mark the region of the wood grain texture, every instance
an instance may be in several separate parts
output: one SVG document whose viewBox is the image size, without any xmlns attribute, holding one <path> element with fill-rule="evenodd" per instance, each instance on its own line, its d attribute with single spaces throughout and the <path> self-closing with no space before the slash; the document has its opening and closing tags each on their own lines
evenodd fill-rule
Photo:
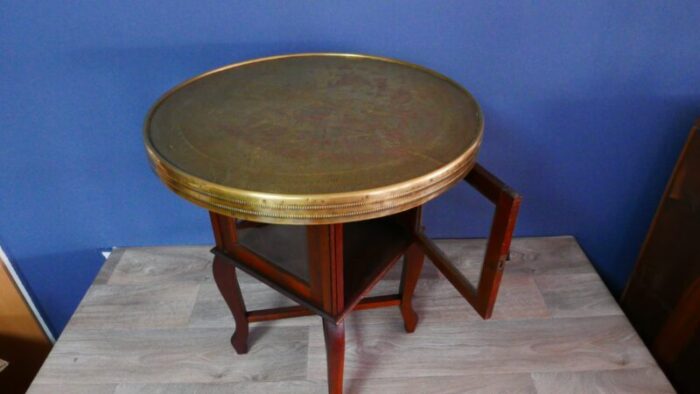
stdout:
<svg viewBox="0 0 700 394">
<path fill-rule="evenodd" d="M 565 275 L 548 274 L 535 276 L 535 279 L 549 310 L 554 317 L 579 317 L 613 315 L 619 315 L 623 313 L 597 274 L 593 273 L 581 273 Z"/>
<path fill-rule="evenodd" d="M 459 394 L 468 393 L 472 394 L 487 393 L 532 394 L 537 392 L 529 374 L 496 374 L 481 376 L 477 379 L 465 379 L 461 377 L 441 377 L 437 386 L 435 377 L 375 379 L 359 380 L 345 379 L 346 393 L 371 393 L 394 394 L 419 393 Z M 327 394 L 328 390 L 325 383 L 320 381 L 302 380 L 298 381 L 272 382 L 253 382 L 214 384 L 126 384 L 117 386 L 115 394 L 232 394 Z"/>
<path fill-rule="evenodd" d="M 34 383 L 31 388 L 31 392 L 34 394 L 54 394 L 61 393 L 84 394 L 114 394 L 117 388 L 117 384 L 40 384 Z"/>
<path fill-rule="evenodd" d="M 358 325 L 347 322 L 347 347 L 345 364 L 346 378 L 374 378 L 432 376 L 455 376 L 488 374 L 497 371 L 501 373 L 518 373 L 538 371 L 566 371 L 652 367 L 656 364 L 623 316 L 547 320 L 476 321 L 453 324 L 423 320 L 419 329 L 410 335 L 398 336 L 391 328 L 380 325 Z M 322 368 L 325 364 L 323 339 L 321 331 L 311 326 L 309 344 L 309 379 L 321 379 L 326 372 Z"/>
<path fill-rule="evenodd" d="M 111 275 L 105 279 L 106 283 L 118 285 L 125 284 L 147 284 L 190 281 L 199 283 L 212 281 L 211 267 L 212 257 L 208 250 L 212 247 L 148 247 L 123 249 L 123 254 L 117 265 L 111 269 Z M 103 276 L 101 271 L 98 277 Z"/>
<path fill-rule="evenodd" d="M 45 362 L 35 383 L 48 383 L 61 384 L 72 383 L 91 384 L 187 382 L 217 382 L 294 380 L 304 378 L 306 374 L 306 365 L 298 360 L 307 348 L 308 330 L 304 328 L 289 327 L 266 331 L 251 331 L 252 347 L 246 356 L 237 356 L 230 347 L 230 329 L 189 329 L 71 330 L 63 333 L 60 344 L 55 347 L 51 358 Z M 264 340 L 257 340 L 254 335 L 264 336 Z"/>
<path fill-rule="evenodd" d="M 523 374 L 504 374 L 482 375 L 477 377 L 451 376 L 433 377 L 370 379 L 356 379 L 348 380 L 346 384 L 349 393 L 376 393 L 389 394 L 422 393 L 457 394 L 469 393 L 471 394 L 486 393 L 530 394 L 537 393 L 529 373 Z"/>
<path fill-rule="evenodd" d="M 561 393 L 563 389 L 570 393 L 590 394 L 608 393 L 620 394 L 624 393 L 635 394 L 653 393 L 658 394 L 675 392 L 661 371 L 656 368 L 643 368 L 641 369 L 632 369 L 605 371 L 583 371 L 575 373 L 569 372 L 547 373 L 536 373 L 532 375 L 538 393 Z"/>
<path fill-rule="evenodd" d="M 346 321 L 345 393 L 467 393 L 672 392 L 667 381 L 572 237 L 515 239 L 492 320 L 482 321 L 445 279 L 428 263 L 414 292 L 413 305 L 421 320 L 414 334 L 406 335 L 399 307 L 352 312 Z M 237 356 L 228 342 L 235 323 L 211 276 L 211 255 L 208 247 L 126 248 L 118 261 L 100 273 L 101 282 L 94 284 L 38 375 L 30 392 L 142 394 L 147 393 L 327 393 L 326 356 L 321 318 L 312 316 L 251 324 L 248 355 Z M 467 274 L 480 272 L 484 240 L 446 240 L 435 242 Z M 249 309 L 272 308 L 294 304 L 283 296 L 245 274 L 239 273 L 240 286 Z M 370 294 L 395 294 L 400 286 L 401 264 L 397 264 Z"/>
<path fill-rule="evenodd" d="M 93 286 L 85 296 L 76 313 L 70 320 L 69 325 L 71 329 L 110 329 L 171 328 L 187 326 L 197 296 L 199 285 L 195 283 L 164 282 L 156 284 L 118 285 L 107 285 Z"/>
<path fill-rule="evenodd" d="M 297 381 L 258 382 L 252 381 L 245 382 L 221 383 L 176 383 L 154 384 L 122 384 L 116 387 L 115 394 L 230 394 L 327 394 L 326 382 L 299 380 Z"/>
</svg>

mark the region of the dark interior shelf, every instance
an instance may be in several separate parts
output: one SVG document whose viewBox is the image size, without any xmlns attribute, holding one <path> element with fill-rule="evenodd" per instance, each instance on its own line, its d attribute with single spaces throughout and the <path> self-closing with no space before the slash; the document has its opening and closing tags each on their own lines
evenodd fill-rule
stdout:
<svg viewBox="0 0 700 394">
<path fill-rule="evenodd" d="M 387 217 L 372 220 L 349 223 L 345 225 L 344 232 L 344 295 L 346 309 L 355 305 L 363 293 L 380 278 L 381 274 L 387 271 L 390 267 L 405 251 L 412 241 L 408 232 L 395 221 L 393 217 Z"/>
<path fill-rule="evenodd" d="M 306 226 L 280 225 L 262 225 L 257 227 L 238 229 L 238 241 L 244 246 L 267 260 L 277 268 L 290 274 L 308 285 L 310 281 L 308 261 L 308 250 L 306 230 Z"/>
<path fill-rule="evenodd" d="M 408 233 L 392 216 L 383 218 L 344 224 L 344 243 L 343 247 L 344 263 L 344 293 L 345 309 L 351 308 L 359 301 L 361 297 L 404 252 L 412 241 Z M 281 225 L 263 225 L 263 226 L 240 229 L 238 235 L 241 244 L 272 263 L 276 268 L 292 275 L 304 283 L 309 284 L 308 251 L 305 226 Z"/>
</svg>

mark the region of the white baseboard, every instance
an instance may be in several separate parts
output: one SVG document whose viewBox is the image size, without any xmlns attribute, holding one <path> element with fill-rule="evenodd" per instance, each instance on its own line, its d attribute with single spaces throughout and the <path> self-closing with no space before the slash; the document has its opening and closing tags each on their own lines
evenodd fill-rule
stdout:
<svg viewBox="0 0 700 394">
<path fill-rule="evenodd" d="M 48 339 L 53 343 L 55 343 L 55 339 L 33 301 L 13 267 L 8 257 L 0 245 L 0 261 L 7 269 L 22 295 L 22 296 L 34 315 Z"/>
</svg>

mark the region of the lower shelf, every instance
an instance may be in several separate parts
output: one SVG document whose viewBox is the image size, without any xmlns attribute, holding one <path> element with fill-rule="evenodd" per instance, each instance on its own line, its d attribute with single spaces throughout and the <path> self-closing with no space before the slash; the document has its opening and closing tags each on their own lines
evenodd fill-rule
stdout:
<svg viewBox="0 0 700 394">
<path fill-rule="evenodd" d="M 343 229 L 344 285 L 344 314 L 356 307 L 363 296 L 403 254 L 412 241 L 410 236 L 393 216 L 345 224 Z M 267 260 L 277 269 L 292 275 L 303 283 L 309 284 L 309 259 L 305 226 L 277 225 L 262 225 L 242 228 L 238 232 L 238 239 L 241 244 Z"/>
<path fill-rule="evenodd" d="M 346 309 L 351 309 L 367 291 L 403 254 L 411 243 L 411 239 L 408 233 L 390 217 L 350 223 L 344 226 L 344 296 Z"/>
</svg>

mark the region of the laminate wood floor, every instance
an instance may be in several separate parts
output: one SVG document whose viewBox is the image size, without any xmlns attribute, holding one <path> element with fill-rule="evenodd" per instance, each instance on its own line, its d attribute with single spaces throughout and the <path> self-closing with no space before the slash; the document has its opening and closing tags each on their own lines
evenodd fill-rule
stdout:
<svg viewBox="0 0 700 394">
<path fill-rule="evenodd" d="M 515 239 L 492 320 L 483 321 L 427 261 L 413 301 L 421 320 L 414 334 L 405 334 L 398 307 L 354 312 L 347 320 L 345 393 L 669 393 L 673 390 L 572 236 Z M 31 394 L 50 393 L 130 394 L 147 393 L 326 393 L 326 364 L 321 320 L 316 316 L 252 324 L 250 353 L 238 356 L 228 343 L 235 324 L 212 279 L 209 247 L 118 248 L 107 261 L 29 389 Z M 437 242 L 447 255 L 458 260 L 464 273 L 477 280 L 484 240 L 445 240 Z M 239 277 L 248 310 L 292 304 L 289 300 L 243 273 Z M 399 263 L 372 294 L 395 292 L 399 283 Z"/>
</svg>

